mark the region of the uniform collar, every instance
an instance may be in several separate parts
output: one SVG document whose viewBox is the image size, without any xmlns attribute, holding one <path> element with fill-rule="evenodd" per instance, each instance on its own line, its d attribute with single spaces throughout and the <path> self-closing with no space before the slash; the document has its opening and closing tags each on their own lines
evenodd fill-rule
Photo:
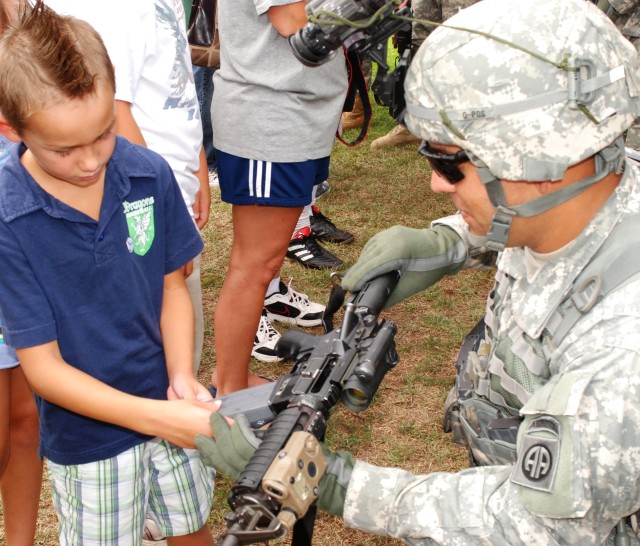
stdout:
<svg viewBox="0 0 640 546">
<path fill-rule="evenodd" d="M 635 180 L 636 174 L 628 162 L 624 174 L 615 190 L 591 221 L 576 239 L 570 250 L 557 260 L 551 261 L 540 270 L 532 283 L 527 283 L 523 248 L 508 248 L 501 253 L 498 267 L 514 280 L 513 316 L 518 325 L 525 333 L 533 338 L 540 337 L 550 317 L 567 295 L 571 292 L 574 282 L 605 242 L 615 226 L 622 218 L 624 212 L 632 199 L 638 200 Z"/>
</svg>

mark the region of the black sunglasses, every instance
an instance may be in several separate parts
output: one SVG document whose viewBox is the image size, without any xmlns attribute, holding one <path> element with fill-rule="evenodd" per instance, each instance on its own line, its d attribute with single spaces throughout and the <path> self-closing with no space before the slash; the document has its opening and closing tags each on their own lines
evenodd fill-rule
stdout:
<svg viewBox="0 0 640 546">
<path fill-rule="evenodd" d="M 433 149 L 427 140 L 423 140 L 418 150 L 421 155 L 427 159 L 433 169 L 443 176 L 446 180 L 452 184 L 459 182 L 464 178 L 463 172 L 459 169 L 458 164 L 470 161 L 466 152 L 462 150 L 454 154 L 447 154 Z"/>
</svg>

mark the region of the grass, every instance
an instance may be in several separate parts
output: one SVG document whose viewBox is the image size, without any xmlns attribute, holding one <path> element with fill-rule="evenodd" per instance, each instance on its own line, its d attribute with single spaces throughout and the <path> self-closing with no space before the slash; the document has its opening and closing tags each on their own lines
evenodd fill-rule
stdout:
<svg viewBox="0 0 640 546">
<path fill-rule="evenodd" d="M 474 271 L 444 279 L 436 286 L 384 312 L 384 316 L 398 325 L 397 344 L 401 363 L 386 376 L 370 409 L 356 414 L 338 406 L 329 423 L 327 442 L 332 448 L 349 450 L 357 458 L 373 464 L 402 467 L 413 472 L 454 471 L 467 466 L 467 454 L 442 433 L 442 406 L 453 380 L 455 356 L 462 339 L 480 317 L 491 280 L 491 273 Z M 377 106 L 367 142 L 351 150 L 337 142 L 331 161 L 331 191 L 317 202 L 322 211 L 338 225 L 356 234 L 355 243 L 346 246 L 326 245 L 345 262 L 344 269 L 355 262 L 365 242 L 378 231 L 396 224 L 419 228 L 427 227 L 431 220 L 454 212 L 448 198 L 430 191 L 428 166 L 419 157 L 414 146 L 370 150 L 369 142 L 387 133 L 395 125 L 384 108 Z M 206 336 L 200 379 L 206 384 L 215 362 L 213 311 L 226 270 L 231 240 L 230 207 L 220 201 L 218 192 L 214 192 L 211 219 L 203 234 L 207 244 L 203 257 L 202 280 L 205 304 Z M 341 520 L 322 514 L 317 519 L 314 544 L 329 546 L 400 545 L 400 541 L 378 537 L 345 528 Z M 294 286 L 310 295 L 316 301 L 326 303 L 330 287 L 329 274 L 325 271 L 307 270 L 287 260 L 282 270 L 283 280 L 294 279 Z M 55 515 L 52 511 L 49 488 L 44 484 L 36 545 L 57 545 Z M 215 535 L 224 530 L 223 517 L 227 511 L 226 499 L 231 482 L 219 477 L 216 483 L 216 502 L 209 522 Z M 288 370 L 285 364 L 266 365 L 253 361 L 252 370 L 273 377 Z M 0 544 L 4 544 L 4 535 L 0 527 Z"/>
</svg>

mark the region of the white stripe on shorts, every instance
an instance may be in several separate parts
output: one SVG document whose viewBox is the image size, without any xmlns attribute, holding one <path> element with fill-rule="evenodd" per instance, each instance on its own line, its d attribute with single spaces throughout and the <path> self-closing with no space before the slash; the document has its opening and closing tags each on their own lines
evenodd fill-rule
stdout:
<svg viewBox="0 0 640 546">
<path fill-rule="evenodd" d="M 254 160 L 250 160 L 249 163 L 248 184 L 249 194 L 252 198 L 254 196 L 253 185 Z"/>
<path fill-rule="evenodd" d="M 270 197 L 271 181 L 272 162 L 266 162 L 265 181 L 265 185 L 264 189 L 265 197 L 268 198 Z"/>
<path fill-rule="evenodd" d="M 268 161 L 254 160 L 249 160 L 248 186 L 250 196 L 253 197 L 254 195 L 259 198 L 269 198 L 271 190 L 272 166 L 272 162 Z M 264 173 L 264 184 L 263 181 L 263 171 Z"/>
</svg>

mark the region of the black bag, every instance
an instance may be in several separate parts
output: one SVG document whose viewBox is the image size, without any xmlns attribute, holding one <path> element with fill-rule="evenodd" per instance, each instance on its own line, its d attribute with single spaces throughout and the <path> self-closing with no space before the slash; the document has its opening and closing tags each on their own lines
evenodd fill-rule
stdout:
<svg viewBox="0 0 640 546">
<path fill-rule="evenodd" d="M 210 47 L 214 41 L 215 22 L 216 0 L 193 0 L 192 9 L 189 22 L 187 34 L 189 44 L 201 47 Z"/>
<path fill-rule="evenodd" d="M 219 68 L 220 64 L 220 46 L 217 26 L 216 7 L 216 0 L 193 0 L 192 8 L 187 33 L 188 41 L 190 46 L 191 58 L 192 64 L 203 67 L 210 67 Z"/>
</svg>

